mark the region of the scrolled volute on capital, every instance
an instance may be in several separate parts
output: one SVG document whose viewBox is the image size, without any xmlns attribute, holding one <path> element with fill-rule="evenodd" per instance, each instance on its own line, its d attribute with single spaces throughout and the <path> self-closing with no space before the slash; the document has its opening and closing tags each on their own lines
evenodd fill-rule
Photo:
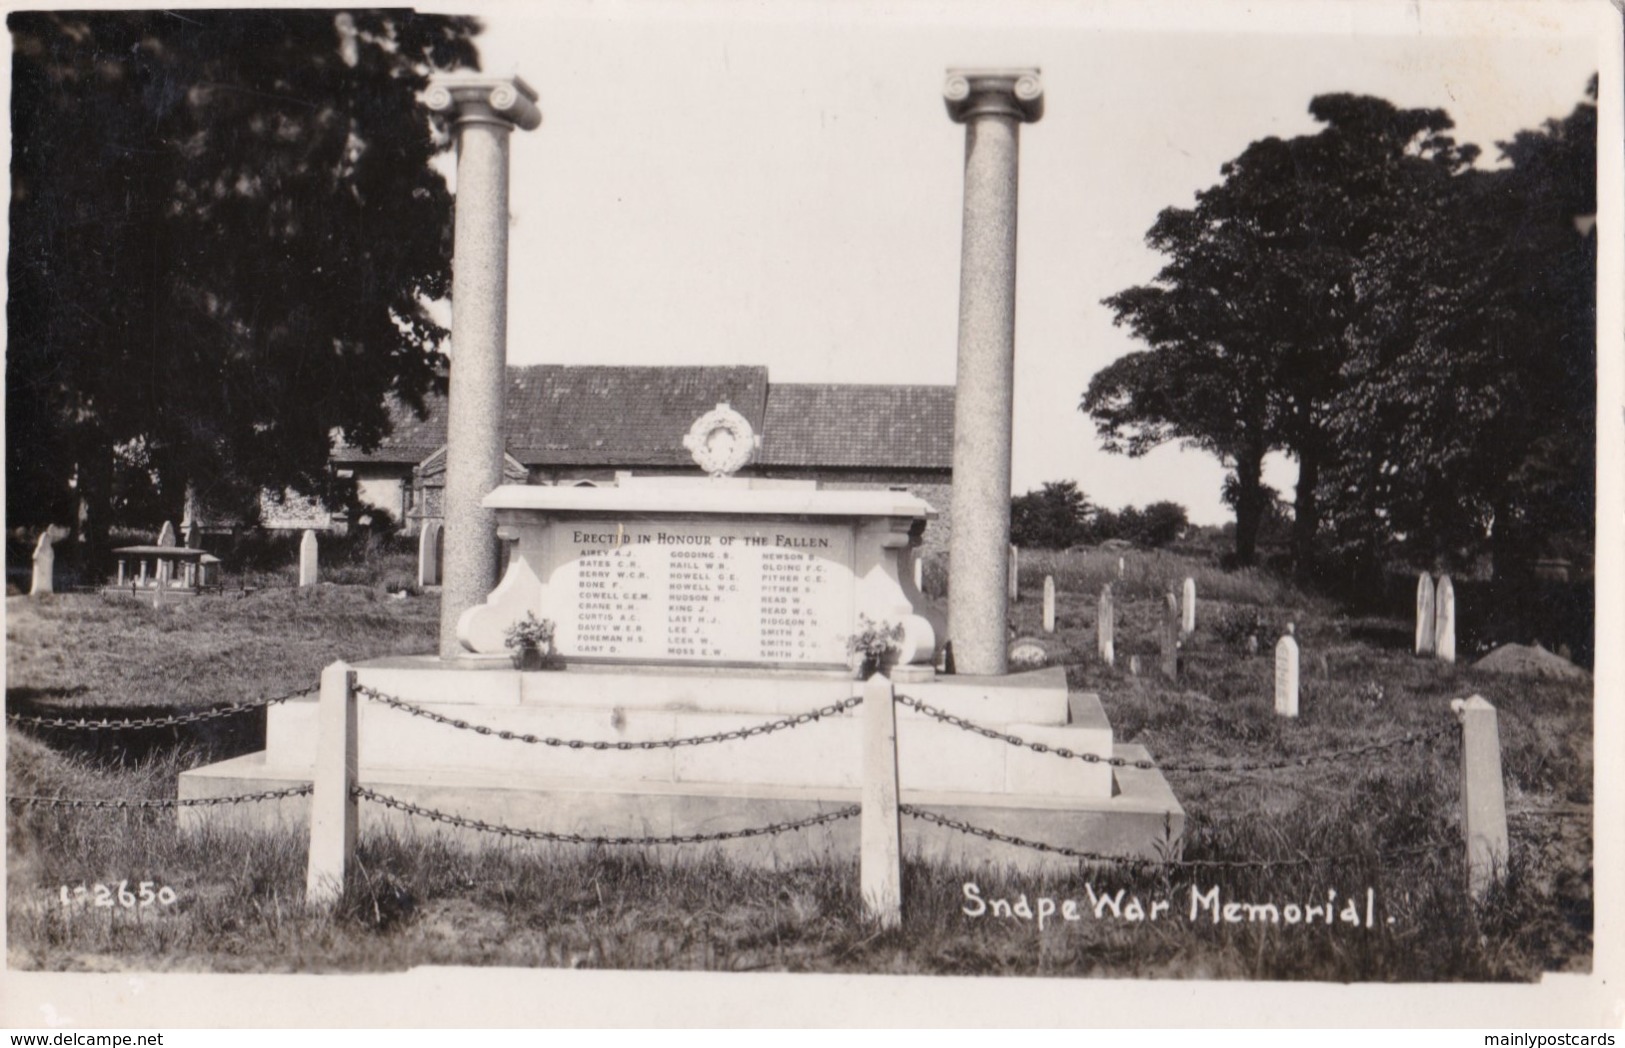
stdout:
<svg viewBox="0 0 1625 1048">
<path fill-rule="evenodd" d="M 536 91 L 520 77 L 497 78 L 473 76 L 446 76 L 434 78 L 424 96 L 424 103 L 432 112 L 442 115 L 454 124 L 477 123 L 500 124 L 531 131 L 542 123 L 542 115 L 537 103 L 539 97 Z"/>
<path fill-rule="evenodd" d="M 1021 122 L 1035 122 L 1042 117 L 1044 109 L 1043 86 L 1039 68 L 1018 68 L 1014 69 L 950 69 L 944 87 L 944 97 L 950 119 L 961 123 L 978 116 L 1011 116 Z"/>
</svg>

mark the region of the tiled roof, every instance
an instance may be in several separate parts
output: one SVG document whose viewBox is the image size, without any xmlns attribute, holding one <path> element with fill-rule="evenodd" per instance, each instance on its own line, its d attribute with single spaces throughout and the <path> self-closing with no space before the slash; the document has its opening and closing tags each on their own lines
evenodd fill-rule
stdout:
<svg viewBox="0 0 1625 1048">
<path fill-rule="evenodd" d="M 952 464 L 954 400 L 953 386 L 924 386 L 785 384 L 770 387 L 762 447 L 755 461 L 764 466 L 797 466 L 950 469 Z"/>
<path fill-rule="evenodd" d="M 509 368 L 505 411 L 508 452 L 525 465 L 647 467 L 692 464 L 682 439 L 695 419 L 724 401 L 741 413 L 764 439 L 756 461 L 768 466 L 947 468 L 951 467 L 953 388 L 943 386 L 768 385 L 766 367 L 651 367 L 541 365 Z M 334 455 L 335 463 L 419 463 L 445 443 L 445 400 L 426 398 L 427 418 L 420 419 L 407 407 L 393 410 L 394 430 L 369 454 L 344 445 Z"/>
</svg>

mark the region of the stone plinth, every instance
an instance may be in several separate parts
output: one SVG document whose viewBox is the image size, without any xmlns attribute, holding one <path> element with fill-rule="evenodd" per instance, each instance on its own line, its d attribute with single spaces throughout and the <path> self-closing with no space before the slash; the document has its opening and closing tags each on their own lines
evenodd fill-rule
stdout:
<svg viewBox="0 0 1625 1048">
<path fill-rule="evenodd" d="M 1015 312 L 1019 124 L 1038 120 L 1043 112 L 1042 86 L 1036 69 L 950 70 L 944 92 L 950 118 L 966 125 L 963 223 L 954 438 L 953 532 L 950 542 L 949 628 L 958 669 L 972 673 L 1005 673 L 1008 614 L 1006 560 L 1009 537 Z"/>
<path fill-rule="evenodd" d="M 693 484 L 645 484 L 614 488 L 502 486 L 484 501 L 497 517 L 499 536 L 515 543 L 506 576 L 483 603 L 467 610 L 459 621 L 458 638 L 467 653 L 503 655 L 505 631 L 528 612 L 556 623 L 555 648 L 568 661 L 839 667 L 848 664 L 847 638 L 859 630 L 859 618 L 903 626 L 901 663 L 932 666 L 939 655 L 946 622 L 914 585 L 907 558 L 934 510 L 907 493 L 884 491 L 825 491 L 809 488 L 752 488 L 746 481 L 706 480 Z"/>
</svg>

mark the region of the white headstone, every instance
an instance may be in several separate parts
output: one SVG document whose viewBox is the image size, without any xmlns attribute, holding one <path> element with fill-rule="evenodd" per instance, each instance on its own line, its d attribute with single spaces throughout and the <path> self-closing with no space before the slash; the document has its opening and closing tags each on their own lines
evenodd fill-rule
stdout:
<svg viewBox="0 0 1625 1048">
<path fill-rule="evenodd" d="M 1436 593 L 1435 638 L 1434 648 L 1438 659 L 1451 663 L 1456 662 L 1456 613 L 1453 586 L 1449 575 L 1440 575 Z"/>
<path fill-rule="evenodd" d="M 1194 633 L 1196 620 L 1196 585 L 1193 577 L 1187 577 L 1183 584 L 1181 608 L 1182 615 L 1180 628 L 1182 635 L 1188 636 Z"/>
<path fill-rule="evenodd" d="M 177 546 L 177 539 L 175 527 L 172 523 L 166 520 L 162 526 L 155 544 L 160 547 L 172 548 Z"/>
<path fill-rule="evenodd" d="M 54 551 L 51 530 L 49 526 L 40 536 L 33 554 L 33 571 L 30 594 L 35 596 L 54 592 L 53 574 L 54 570 Z"/>
<path fill-rule="evenodd" d="M 923 560 L 917 556 L 913 559 L 913 565 L 912 570 L 915 589 L 923 592 Z"/>
<path fill-rule="evenodd" d="M 1013 544 L 1009 548 L 1008 571 L 1008 597 L 1011 602 L 1019 601 L 1019 551 L 1017 546 Z"/>
<path fill-rule="evenodd" d="M 299 587 L 305 587 L 316 585 L 318 581 L 318 542 L 314 530 L 306 530 L 303 535 L 300 546 L 299 571 Z"/>
<path fill-rule="evenodd" d="M 1097 635 L 1099 656 L 1104 665 L 1111 666 L 1115 665 L 1114 642 L 1114 609 L 1111 585 L 1105 584 L 1102 589 L 1098 604 L 1097 627 Z"/>
<path fill-rule="evenodd" d="M 1431 575 L 1423 571 L 1419 576 L 1416 597 L 1415 653 L 1419 655 L 1432 654 L 1435 650 L 1435 590 Z"/>
<path fill-rule="evenodd" d="M 1124 578 L 1125 568 L 1125 560 L 1123 557 L 1119 557 L 1117 568 L 1117 572 L 1120 579 Z"/>
<path fill-rule="evenodd" d="M 1297 717 L 1299 707 L 1299 648 L 1294 638 L 1288 635 L 1280 638 L 1276 647 L 1275 682 L 1275 712 L 1280 716 Z"/>
<path fill-rule="evenodd" d="M 418 574 L 418 583 L 420 587 L 440 585 L 440 567 L 442 524 L 437 520 L 424 520 L 420 532 Z"/>
<path fill-rule="evenodd" d="M 1042 619 L 1042 627 L 1045 633 L 1055 633 L 1055 627 L 1056 609 L 1055 605 L 1056 599 L 1054 576 L 1046 575 L 1044 581 Z"/>
</svg>

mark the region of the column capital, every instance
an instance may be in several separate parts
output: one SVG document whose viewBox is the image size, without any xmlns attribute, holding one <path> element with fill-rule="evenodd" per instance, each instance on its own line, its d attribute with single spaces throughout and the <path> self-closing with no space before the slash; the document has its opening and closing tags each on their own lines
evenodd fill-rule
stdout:
<svg viewBox="0 0 1625 1048">
<path fill-rule="evenodd" d="M 541 125 L 542 115 L 536 103 L 539 97 L 536 91 L 520 77 L 491 77 L 475 75 L 447 75 L 432 77 L 423 101 L 432 112 L 443 115 L 455 126 L 473 123 L 497 124 L 507 128 L 533 129 Z"/>
<path fill-rule="evenodd" d="M 944 96 L 949 116 L 955 122 L 964 123 L 974 117 L 993 115 L 1012 117 L 1021 122 L 1036 122 L 1042 117 L 1044 108 L 1043 89 L 1039 68 L 986 69 L 949 68 L 944 89 Z"/>
</svg>

